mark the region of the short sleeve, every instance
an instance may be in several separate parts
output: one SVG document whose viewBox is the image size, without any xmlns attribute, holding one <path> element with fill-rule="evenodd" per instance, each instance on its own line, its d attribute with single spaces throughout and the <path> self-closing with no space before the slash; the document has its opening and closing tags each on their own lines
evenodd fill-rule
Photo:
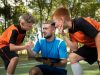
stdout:
<svg viewBox="0 0 100 75">
<path fill-rule="evenodd" d="M 33 50 L 34 51 L 37 53 L 40 51 L 40 44 L 39 39 L 35 44 Z"/>
<path fill-rule="evenodd" d="M 68 57 L 67 48 L 67 46 L 65 42 L 63 41 L 62 41 L 59 46 L 59 55 L 60 59 L 64 59 Z"/>
<path fill-rule="evenodd" d="M 17 30 L 13 30 L 10 38 L 9 43 L 16 44 L 16 42 L 18 35 L 18 31 Z"/>
<path fill-rule="evenodd" d="M 84 19 L 83 18 L 79 18 L 76 23 L 77 26 L 79 30 L 83 32 L 83 33 L 89 37 L 95 38 L 98 32 L 98 30 L 95 30 L 97 29 Z"/>
</svg>

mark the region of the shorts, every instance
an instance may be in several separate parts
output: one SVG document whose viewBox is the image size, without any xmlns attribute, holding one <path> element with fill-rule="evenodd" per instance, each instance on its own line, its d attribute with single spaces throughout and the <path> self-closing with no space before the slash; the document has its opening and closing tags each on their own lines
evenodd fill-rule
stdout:
<svg viewBox="0 0 100 75">
<path fill-rule="evenodd" d="M 97 49 L 98 48 L 94 47 L 82 46 L 84 47 L 80 47 L 77 51 L 73 52 L 83 57 L 85 61 L 86 61 L 90 64 L 92 64 L 97 61 L 98 54 L 97 53 Z"/>
<path fill-rule="evenodd" d="M 35 67 L 39 67 L 41 70 L 43 74 L 44 75 L 67 75 L 67 70 L 54 67 L 43 64 L 42 65 L 38 65 Z"/>
<path fill-rule="evenodd" d="M 14 57 L 18 57 L 18 54 L 16 52 L 12 51 L 11 52 L 9 46 L 6 46 L 0 49 L 0 55 L 4 62 L 5 68 L 6 70 L 8 66 L 8 64 L 9 64 L 11 59 Z"/>
</svg>

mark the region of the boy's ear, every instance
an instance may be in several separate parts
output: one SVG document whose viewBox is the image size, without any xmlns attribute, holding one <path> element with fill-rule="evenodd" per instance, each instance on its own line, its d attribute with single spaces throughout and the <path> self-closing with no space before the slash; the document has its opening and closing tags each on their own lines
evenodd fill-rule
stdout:
<svg viewBox="0 0 100 75">
<path fill-rule="evenodd" d="M 23 26 L 24 24 L 24 22 L 22 21 L 20 21 L 20 25 Z"/>
<path fill-rule="evenodd" d="M 60 17 L 62 18 L 60 19 L 64 21 L 64 17 Z"/>
<path fill-rule="evenodd" d="M 25 22 L 22 18 L 20 21 L 20 25 L 22 25 L 23 26 Z"/>
</svg>

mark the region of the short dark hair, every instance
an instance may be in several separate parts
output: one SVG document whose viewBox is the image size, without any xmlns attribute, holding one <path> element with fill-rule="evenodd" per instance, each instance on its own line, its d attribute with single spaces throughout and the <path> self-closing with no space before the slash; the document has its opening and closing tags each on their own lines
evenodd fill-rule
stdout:
<svg viewBox="0 0 100 75">
<path fill-rule="evenodd" d="M 42 24 L 49 24 L 54 27 L 55 27 L 55 22 L 53 20 L 50 20 L 46 21 Z"/>
<path fill-rule="evenodd" d="M 20 18 L 19 20 L 23 19 L 28 23 L 35 23 L 35 20 L 33 16 L 31 15 L 33 14 L 28 13 L 24 13 Z"/>
</svg>

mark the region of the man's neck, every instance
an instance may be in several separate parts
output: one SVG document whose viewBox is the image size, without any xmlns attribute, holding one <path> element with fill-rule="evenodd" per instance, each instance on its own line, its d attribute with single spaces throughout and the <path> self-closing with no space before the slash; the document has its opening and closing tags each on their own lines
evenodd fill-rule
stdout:
<svg viewBox="0 0 100 75">
<path fill-rule="evenodd" d="M 53 36 L 47 39 L 45 39 L 49 42 L 53 40 L 54 40 L 55 36 Z"/>
</svg>

